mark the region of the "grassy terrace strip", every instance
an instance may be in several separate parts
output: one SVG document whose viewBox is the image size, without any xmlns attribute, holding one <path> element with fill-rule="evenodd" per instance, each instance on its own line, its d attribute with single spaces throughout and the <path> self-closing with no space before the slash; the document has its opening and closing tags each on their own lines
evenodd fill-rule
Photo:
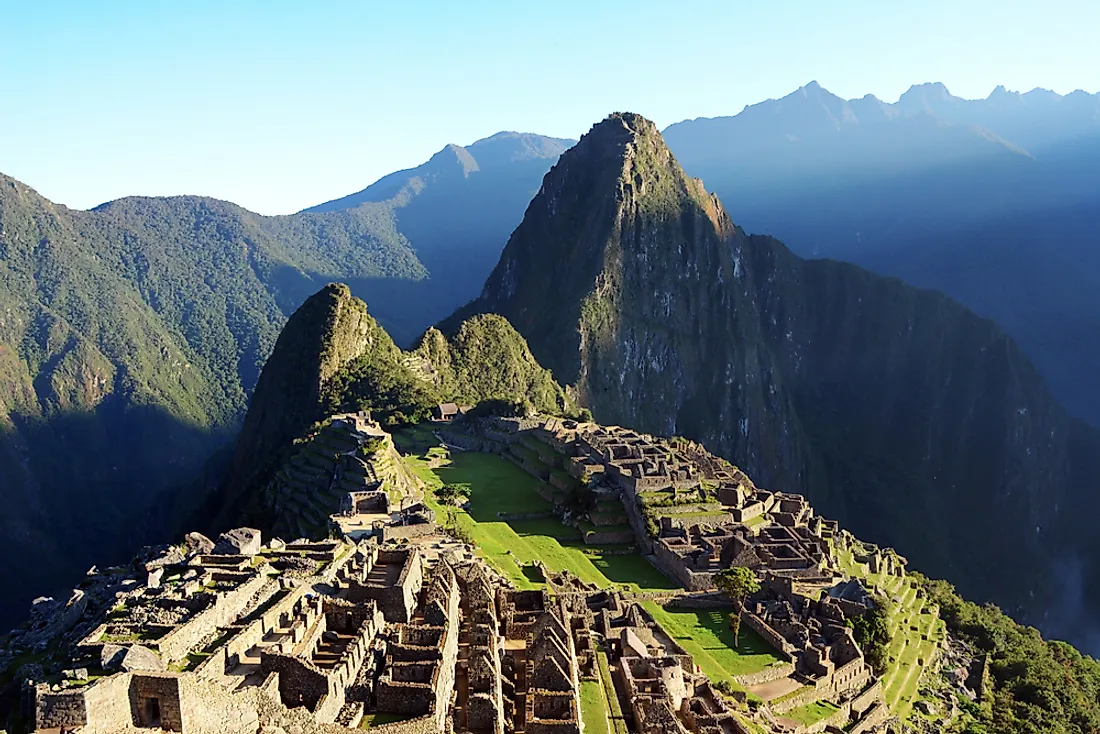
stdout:
<svg viewBox="0 0 1100 734">
<path fill-rule="evenodd" d="M 615 734 L 628 734 L 628 730 L 620 703 L 613 682 L 606 653 L 601 649 L 597 654 L 601 685 L 606 699 L 611 727 Z"/>
<path fill-rule="evenodd" d="M 386 713 L 366 713 L 363 717 L 359 726 L 360 729 L 369 729 L 375 726 L 386 724 L 399 722 L 407 720 L 412 717 L 406 715 Z"/>
<path fill-rule="evenodd" d="M 469 510 L 456 509 L 455 522 L 472 536 L 480 556 L 519 588 L 535 588 L 539 583 L 529 565 L 534 561 L 542 561 L 550 571 L 570 571 L 583 581 L 595 583 L 604 588 L 623 587 L 633 590 L 658 589 L 678 589 L 677 585 L 640 556 L 603 552 L 599 546 L 584 546 L 580 530 L 551 519 L 501 521 L 497 513 L 524 514 L 549 512 L 553 506 L 538 493 L 540 482 L 509 461 L 495 455 L 454 450 L 447 459 L 441 450 L 427 447 L 428 437 L 421 428 L 417 433 L 396 437 L 402 452 L 415 451 L 405 456 L 407 463 L 432 491 L 444 484 L 467 484 L 471 489 Z M 447 519 L 445 511 L 429 490 L 425 500 L 443 522 Z"/>
<path fill-rule="evenodd" d="M 850 575 L 862 578 L 898 602 L 889 622 L 893 634 L 889 650 L 889 666 L 882 678 L 884 697 L 892 712 L 905 720 L 912 714 L 914 704 L 919 698 L 919 682 L 922 671 L 928 664 L 945 634 L 943 622 L 936 615 L 921 612 L 925 602 L 917 597 L 916 588 L 909 579 L 870 573 L 866 565 L 857 563 L 850 551 L 836 552 L 841 569 Z"/>
<path fill-rule="evenodd" d="M 658 623 L 690 653 L 699 667 L 713 682 L 726 681 L 736 688 L 741 688 L 733 678 L 742 675 L 756 673 L 781 660 L 777 652 L 747 625 L 742 625 L 738 646 L 734 647 L 733 632 L 728 628 L 727 611 L 695 610 L 673 611 L 653 601 L 642 602 Z"/>
<path fill-rule="evenodd" d="M 789 719 L 794 721 L 803 726 L 810 726 L 819 722 L 827 718 L 837 712 L 840 708 L 831 703 L 822 701 L 818 701 L 793 709 L 779 718 Z"/>
<path fill-rule="evenodd" d="M 581 681 L 580 688 L 580 699 L 582 720 L 584 724 L 584 734 L 610 734 L 607 710 L 608 702 L 601 681 L 587 681 Z"/>
</svg>

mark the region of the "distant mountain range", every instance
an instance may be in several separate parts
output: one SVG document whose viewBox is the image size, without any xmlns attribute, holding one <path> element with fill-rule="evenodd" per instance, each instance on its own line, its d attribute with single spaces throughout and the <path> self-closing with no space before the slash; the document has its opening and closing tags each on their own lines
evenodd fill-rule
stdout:
<svg viewBox="0 0 1100 734">
<path fill-rule="evenodd" d="M 663 131 L 668 144 L 689 174 L 699 177 L 720 197 L 737 223 L 748 231 L 773 234 L 803 256 L 846 260 L 915 285 L 939 289 L 1005 328 L 1037 364 L 1057 396 L 1078 416 L 1100 426 L 1100 386 L 1094 378 L 1100 365 L 1100 95 L 1075 92 L 1064 97 L 1041 89 L 1018 95 L 999 87 L 984 101 L 954 98 L 942 84 L 915 85 L 892 105 L 870 96 L 844 101 L 813 82 L 786 97 L 750 106 L 736 116 L 680 122 Z"/>
</svg>

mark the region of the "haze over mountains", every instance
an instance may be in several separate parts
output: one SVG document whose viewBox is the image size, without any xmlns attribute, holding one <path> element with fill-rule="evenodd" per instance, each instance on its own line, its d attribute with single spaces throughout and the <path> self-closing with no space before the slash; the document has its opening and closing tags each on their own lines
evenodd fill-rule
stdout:
<svg viewBox="0 0 1100 734">
<path fill-rule="evenodd" d="M 1100 422 L 1099 341 L 1100 121 L 1097 95 L 995 92 L 988 100 L 960 101 L 939 85 L 917 86 L 892 106 L 869 97 L 845 102 L 812 83 L 785 98 L 754 105 L 735 117 L 685 121 L 666 129 L 668 145 L 689 176 L 699 176 L 730 213 L 689 182 L 692 230 L 668 226 L 670 240 L 697 248 L 731 240 L 746 248 L 741 260 L 719 257 L 724 283 L 694 272 L 681 284 L 651 263 L 633 271 L 632 291 L 647 310 L 631 328 L 659 328 L 653 313 L 673 305 L 642 297 L 648 282 L 678 294 L 691 316 L 670 354 L 699 349 L 691 378 L 712 388 L 713 405 L 682 402 L 684 385 L 633 359 L 619 381 L 607 372 L 613 352 L 588 344 L 596 361 L 582 361 L 576 348 L 546 354 L 547 334 L 585 333 L 575 310 L 589 291 L 573 268 L 595 267 L 577 250 L 578 262 L 559 264 L 551 256 L 590 241 L 612 203 L 602 194 L 575 209 L 578 218 L 556 236 L 515 234 L 546 248 L 542 285 L 524 286 L 531 310 L 513 322 L 561 383 L 578 381 L 607 417 L 696 434 L 779 489 L 807 488 L 824 511 L 842 515 L 864 536 L 903 547 L 923 536 L 903 513 L 950 518 L 936 525 L 936 552 L 921 559 L 931 571 L 968 579 L 978 597 L 1005 580 L 981 577 L 981 552 L 969 558 L 949 550 L 968 541 L 977 507 L 999 506 L 975 532 L 1015 527 L 1029 580 L 1003 602 L 1042 619 L 1041 604 L 1020 597 L 1043 588 L 1036 576 L 1066 548 L 1047 542 L 1056 531 L 1074 539 L 1070 579 L 1096 590 L 1098 549 L 1079 528 L 1080 484 L 1092 440 L 1044 391 L 1028 359 L 1072 413 Z M 198 197 L 129 198 L 80 213 L 49 202 L 21 183 L 0 178 L 0 366 L 7 388 L 1 396 L 0 552 L 33 559 L 25 567 L 0 569 L 0 582 L 27 590 L 0 609 L 0 624 L 19 615 L 29 599 L 87 566 L 79 550 L 94 537 L 119 539 L 96 558 L 122 557 L 137 543 L 160 536 L 205 499 L 201 493 L 179 491 L 236 432 L 257 377 L 286 318 L 325 282 L 343 280 L 402 348 L 478 294 L 550 167 L 573 142 L 530 134 L 500 133 L 465 147 L 449 145 L 421 166 L 389 175 L 355 194 L 285 217 L 262 217 L 225 202 Z M 994 327 L 937 295 L 916 293 L 849 267 L 799 261 L 774 241 L 747 232 L 772 233 L 799 255 L 842 259 L 944 292 L 1006 328 L 1028 360 Z M 783 349 L 790 338 L 820 371 L 814 383 Z M 869 428 L 911 413 L 920 419 L 880 435 Z M 220 481 L 225 454 L 207 466 L 207 490 Z M 755 295 L 730 289 L 735 269 Z M 875 320 L 860 298 L 887 305 Z M 492 303 L 506 304 L 498 271 Z M 726 302 L 734 314 L 707 305 Z M 932 389 L 950 380 L 951 393 Z M 849 484 L 858 469 L 867 481 Z"/>
<path fill-rule="evenodd" d="M 1077 415 L 1100 425 L 1100 390 L 1092 376 L 1100 369 L 1100 301 L 1100 99 L 1100 95 L 1077 92 L 1064 96 L 1038 89 L 1021 95 L 999 87 L 985 100 L 965 100 L 952 96 L 942 84 L 915 85 L 892 105 L 871 97 L 844 101 L 813 82 L 785 97 L 751 106 L 736 116 L 683 121 L 664 130 L 669 145 L 688 173 L 702 178 L 746 231 L 772 234 L 803 256 L 843 259 L 920 286 L 939 289 L 1004 327 L 1038 365 L 1054 392 Z"/>
</svg>

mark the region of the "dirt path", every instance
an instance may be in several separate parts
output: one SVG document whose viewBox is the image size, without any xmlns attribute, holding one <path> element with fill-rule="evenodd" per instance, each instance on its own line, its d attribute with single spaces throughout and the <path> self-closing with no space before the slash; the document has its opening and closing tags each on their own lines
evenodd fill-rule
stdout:
<svg viewBox="0 0 1100 734">
<path fill-rule="evenodd" d="M 801 687 L 801 684 L 789 677 L 786 677 L 746 687 L 747 690 L 756 695 L 767 702 L 775 699 Z"/>
</svg>

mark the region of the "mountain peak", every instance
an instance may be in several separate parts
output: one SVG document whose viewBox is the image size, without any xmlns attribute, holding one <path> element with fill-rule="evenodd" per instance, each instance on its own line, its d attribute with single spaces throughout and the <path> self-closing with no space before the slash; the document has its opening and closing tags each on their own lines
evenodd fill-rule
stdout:
<svg viewBox="0 0 1100 734">
<path fill-rule="evenodd" d="M 479 170 L 478 163 L 474 157 L 466 148 L 453 144 L 449 144 L 429 159 L 428 164 L 440 173 L 451 172 L 460 172 L 463 176 L 467 176 L 471 173 Z"/>
<path fill-rule="evenodd" d="M 895 107 L 904 114 L 909 115 L 926 113 L 934 115 L 959 103 L 960 99 L 952 95 L 944 84 L 940 82 L 930 82 L 912 85 L 906 92 L 901 95 Z"/>
<path fill-rule="evenodd" d="M 941 82 L 926 82 L 912 85 L 903 96 L 911 94 L 918 94 L 927 97 L 933 97 L 946 98 L 951 96 L 947 87 Z"/>
<path fill-rule="evenodd" d="M 491 136 L 480 139 L 464 148 L 475 159 L 480 170 L 485 170 L 522 161 L 531 161 L 552 160 L 557 158 L 577 141 L 569 139 L 554 138 L 536 134 L 511 131 L 501 131 Z"/>
<path fill-rule="evenodd" d="M 640 136 L 650 134 L 659 134 L 655 124 L 640 114 L 629 112 L 613 112 L 606 118 L 593 126 L 586 137 L 590 136 L 597 138 L 604 136 L 621 137 L 624 133 L 634 136 Z"/>
</svg>

